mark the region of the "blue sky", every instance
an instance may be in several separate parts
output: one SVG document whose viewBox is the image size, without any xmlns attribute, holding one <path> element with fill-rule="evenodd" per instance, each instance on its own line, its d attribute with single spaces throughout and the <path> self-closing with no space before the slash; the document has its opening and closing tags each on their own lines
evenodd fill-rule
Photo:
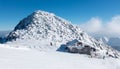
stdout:
<svg viewBox="0 0 120 69">
<path fill-rule="evenodd" d="M 118 15 L 120 14 L 120 0 L 0 0 L 0 30 L 12 30 L 19 22 L 19 21 L 36 10 L 42 10 L 54 13 L 59 16 L 68 20 L 75 24 L 78 24 L 83 23 L 88 20 L 92 18 L 93 17 L 98 17 L 102 19 L 103 21 L 107 21 L 111 19 L 113 16 Z"/>
</svg>

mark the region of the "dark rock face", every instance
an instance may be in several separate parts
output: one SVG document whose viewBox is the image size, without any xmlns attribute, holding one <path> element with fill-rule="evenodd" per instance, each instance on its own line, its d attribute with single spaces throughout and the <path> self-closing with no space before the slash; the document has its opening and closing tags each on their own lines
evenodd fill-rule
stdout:
<svg viewBox="0 0 120 69">
<path fill-rule="evenodd" d="M 0 37 L 0 43 L 2 43 L 2 37 Z"/>
<path fill-rule="evenodd" d="M 17 36 L 15 36 L 17 35 L 12 32 L 9 32 L 11 33 L 7 36 L 6 41 L 17 40 L 15 39 L 19 37 Z M 10 35 L 13 34 L 15 35 Z"/>
<path fill-rule="evenodd" d="M 86 46 L 84 47 L 81 49 L 80 49 L 79 53 L 82 54 L 84 54 L 91 55 L 92 49 L 90 46 Z"/>
</svg>

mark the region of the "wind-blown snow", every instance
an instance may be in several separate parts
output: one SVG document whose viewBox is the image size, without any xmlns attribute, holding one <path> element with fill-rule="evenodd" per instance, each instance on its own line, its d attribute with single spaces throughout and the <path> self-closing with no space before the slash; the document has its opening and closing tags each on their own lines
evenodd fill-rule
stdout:
<svg viewBox="0 0 120 69">
<path fill-rule="evenodd" d="M 103 59 L 90 58 L 85 55 L 74 54 L 59 52 L 43 52 L 43 51 L 41 52 L 27 48 L 21 48 L 9 47 L 9 45 L 5 44 L 0 45 L 0 69 L 120 69 L 120 59 L 115 59 L 111 58 Z"/>
</svg>

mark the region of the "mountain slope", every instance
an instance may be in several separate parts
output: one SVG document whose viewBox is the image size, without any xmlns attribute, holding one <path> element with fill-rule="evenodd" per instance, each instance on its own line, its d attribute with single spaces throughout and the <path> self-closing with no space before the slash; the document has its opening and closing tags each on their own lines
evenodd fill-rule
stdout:
<svg viewBox="0 0 120 69">
<path fill-rule="evenodd" d="M 78 28 L 72 25 L 71 24 L 71 23 L 59 17 L 54 15 L 54 14 L 42 11 L 37 11 L 33 13 L 26 18 L 25 18 L 21 21 L 20 22 L 15 28 L 14 31 L 11 32 L 8 37 L 8 40 L 11 40 L 19 38 L 20 39 L 38 39 L 36 40 L 49 39 L 53 41 L 62 42 L 64 41 L 62 40 L 67 41 L 73 39 L 79 36 L 81 35 L 79 34 L 83 31 Z"/>
<path fill-rule="evenodd" d="M 27 17 L 20 21 L 20 22 L 15 28 L 8 36 L 7 38 L 8 40 L 23 39 L 21 40 L 25 39 L 40 40 L 46 39 L 54 42 L 53 43 L 53 44 L 56 43 L 67 43 L 65 42 L 78 38 L 76 39 L 87 41 L 85 42 L 92 43 L 90 39 L 92 37 L 90 37 L 83 31 L 79 28 L 75 26 L 74 26 L 69 22 L 51 13 L 46 12 L 42 11 L 38 10 L 40 11 L 37 11 L 33 13 Z"/>
<path fill-rule="evenodd" d="M 18 44 L 17 46 L 23 46 L 23 45 L 30 48 L 35 48 L 41 50 L 48 48 L 49 49 L 54 49 L 52 48 L 56 47 L 55 50 L 56 50 L 61 46 L 59 45 L 64 44 L 72 40 L 77 39 L 77 40 L 89 45 L 94 48 L 105 53 L 107 52 L 111 53 L 112 56 L 117 56 L 115 55 L 119 56 L 118 52 L 105 44 L 102 42 L 95 39 L 91 37 L 86 33 L 79 28 L 73 25 L 69 22 L 68 21 L 61 18 L 52 13 L 47 12 L 38 10 L 38 11 L 33 12 L 32 14 L 20 21 L 20 22 L 10 34 L 8 35 L 7 40 L 9 41 L 13 40 L 12 41 Z"/>
</svg>

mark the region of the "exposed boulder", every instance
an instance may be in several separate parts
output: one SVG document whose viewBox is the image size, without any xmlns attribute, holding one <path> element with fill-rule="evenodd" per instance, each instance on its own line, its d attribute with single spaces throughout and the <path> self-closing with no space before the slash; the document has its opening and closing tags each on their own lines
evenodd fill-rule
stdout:
<svg viewBox="0 0 120 69">
<path fill-rule="evenodd" d="M 91 51 L 92 52 L 97 50 L 89 45 L 85 44 L 81 42 L 77 42 L 72 45 L 66 45 L 66 50 L 67 48 L 68 52 L 74 53 L 78 53 L 83 54 L 91 55 Z M 94 49 L 96 50 L 93 50 Z"/>
</svg>

